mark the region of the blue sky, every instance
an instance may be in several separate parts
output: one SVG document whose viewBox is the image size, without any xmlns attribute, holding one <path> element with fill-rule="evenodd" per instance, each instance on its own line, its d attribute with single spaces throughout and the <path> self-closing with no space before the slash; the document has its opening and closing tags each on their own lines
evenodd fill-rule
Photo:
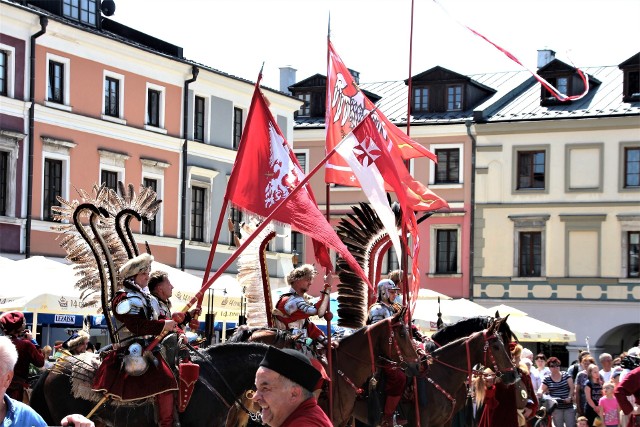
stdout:
<svg viewBox="0 0 640 427">
<path fill-rule="evenodd" d="M 411 0 L 117 0 L 114 20 L 183 47 L 185 57 L 240 77 L 255 81 L 261 65 L 265 61 L 264 84 L 277 88 L 279 84 L 279 67 L 291 66 L 297 69 L 297 81 L 317 73 L 326 74 L 326 39 L 329 13 L 331 17 L 332 41 L 347 66 L 360 72 L 362 82 L 406 79 L 409 74 L 409 47 Z M 519 66 L 508 59 L 500 52 L 458 24 L 457 20 L 470 26 L 510 51 L 529 67 L 535 68 L 538 49 L 549 48 L 555 50 L 558 58 L 572 61 L 577 66 L 616 65 L 640 50 L 640 33 L 635 22 L 640 14 L 640 0 L 439 0 L 449 15 L 432 0 L 414 0 L 413 75 L 437 65 L 465 74 L 484 72 L 518 70 Z"/>
</svg>

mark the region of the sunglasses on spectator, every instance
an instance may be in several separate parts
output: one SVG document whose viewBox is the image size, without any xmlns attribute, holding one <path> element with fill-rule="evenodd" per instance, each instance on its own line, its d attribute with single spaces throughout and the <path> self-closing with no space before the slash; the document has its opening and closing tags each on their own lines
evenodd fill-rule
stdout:
<svg viewBox="0 0 640 427">
<path fill-rule="evenodd" d="M 549 367 L 559 367 L 560 365 L 556 363 L 553 363 L 549 364 Z"/>
<path fill-rule="evenodd" d="M 541 357 L 537 357 L 536 360 L 543 360 L 544 362 L 545 358 Z"/>
</svg>

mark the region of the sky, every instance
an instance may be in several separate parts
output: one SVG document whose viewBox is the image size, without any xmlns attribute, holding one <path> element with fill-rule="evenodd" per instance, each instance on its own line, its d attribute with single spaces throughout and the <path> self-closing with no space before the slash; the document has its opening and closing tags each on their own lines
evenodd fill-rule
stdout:
<svg viewBox="0 0 640 427">
<path fill-rule="evenodd" d="M 407 79 L 409 75 L 409 54 L 412 0 L 116 0 L 116 10 L 112 19 L 153 36 L 182 47 L 185 58 L 254 82 L 264 61 L 263 85 L 279 88 L 279 67 L 290 66 L 297 69 L 296 80 L 300 81 L 317 73 L 326 74 L 326 39 L 330 18 L 332 43 L 346 65 L 359 72 L 362 83 Z M 415 75 L 438 65 L 462 74 L 521 70 L 519 66 L 495 48 L 462 26 L 467 25 L 509 51 L 528 67 L 536 69 L 537 49 L 553 49 L 557 58 L 579 67 L 617 65 L 640 51 L 640 31 L 636 23 L 640 13 L 640 0 L 437 0 L 413 0 L 413 40 L 411 74 Z"/>
</svg>

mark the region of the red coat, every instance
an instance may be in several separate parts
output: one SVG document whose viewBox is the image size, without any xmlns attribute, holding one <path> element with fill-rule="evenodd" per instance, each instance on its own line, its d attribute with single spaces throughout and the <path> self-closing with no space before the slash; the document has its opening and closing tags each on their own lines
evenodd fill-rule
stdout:
<svg viewBox="0 0 640 427">
<path fill-rule="evenodd" d="M 29 363 L 39 367 L 44 366 L 44 357 L 39 348 L 30 341 L 26 339 L 13 336 L 9 336 L 16 348 L 18 353 L 18 359 L 14 369 L 14 377 L 7 391 L 8 396 L 19 401 L 23 401 L 23 395 L 24 389 L 28 387 Z"/>
<path fill-rule="evenodd" d="M 285 420 L 280 427 L 332 427 L 333 425 L 328 417 L 320 407 L 319 407 L 315 398 L 309 398 L 298 406 Z"/>
<path fill-rule="evenodd" d="M 137 376 L 128 376 L 123 369 L 121 356 L 124 354 L 120 351 L 112 351 L 103 361 L 98 369 L 94 378 L 93 389 L 107 394 L 119 400 L 127 401 L 150 397 L 168 391 L 178 389 L 176 380 L 170 368 L 158 352 L 153 352 L 158 365 L 151 364 L 144 374 Z M 118 292 L 112 303 L 116 319 L 123 323 L 127 329 L 135 335 L 160 335 L 164 326 L 164 320 L 149 320 L 142 312 L 134 315 L 130 314 L 117 314 L 115 308 L 120 302 L 127 298 L 127 294 L 123 292 Z"/>
<path fill-rule="evenodd" d="M 636 403 L 640 403 L 640 366 L 627 373 L 616 387 L 614 393 L 619 406 L 625 415 L 629 415 L 633 410 L 633 405 L 628 401 L 627 396 L 635 396 Z"/>
<path fill-rule="evenodd" d="M 297 310 L 291 314 L 287 317 L 276 315 L 277 319 L 286 325 L 288 329 L 290 323 L 302 319 L 308 319 L 310 315 L 301 310 Z M 307 336 L 312 339 L 317 341 L 325 335 L 314 323 L 307 320 L 306 322 Z M 285 309 L 285 305 L 289 298 L 288 294 L 283 294 L 280 298 L 276 304 L 276 308 L 282 313 L 286 313 Z M 316 304 L 316 308 L 320 305 L 320 300 Z"/>
</svg>

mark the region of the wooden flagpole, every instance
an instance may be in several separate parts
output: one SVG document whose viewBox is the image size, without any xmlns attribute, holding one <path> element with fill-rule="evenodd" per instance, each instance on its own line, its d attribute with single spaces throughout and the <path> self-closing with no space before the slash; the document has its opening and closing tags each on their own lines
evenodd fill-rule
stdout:
<svg viewBox="0 0 640 427">
<path fill-rule="evenodd" d="M 412 89 L 412 53 L 413 39 L 414 17 L 414 0 L 411 0 L 410 29 L 408 79 L 407 114 L 407 136 L 410 136 L 411 111 Z M 403 221 L 402 229 L 404 245 L 403 260 L 404 270 L 403 275 L 404 289 L 404 293 L 407 309 L 409 328 L 411 328 L 412 317 L 411 302 L 408 298 L 409 294 L 408 289 L 408 243 L 406 222 Z M 416 392 L 414 394 L 414 406 L 416 426 L 421 427 L 420 418 L 419 398 L 418 394 L 417 379 L 414 375 L 413 380 L 413 387 Z M 409 161 L 407 161 L 407 169 L 409 169 Z M 414 259 L 413 262 L 419 261 Z"/>
<path fill-rule="evenodd" d="M 329 419 L 333 421 L 333 362 L 331 342 L 331 323 L 333 315 L 331 312 L 330 301 L 331 303 L 330 293 L 326 296 L 329 300 L 327 307 L 328 307 L 327 311 L 328 315 L 324 315 L 327 322 L 327 352 L 326 350 L 329 372 L 329 398 L 328 396 L 329 404 Z M 325 182 L 326 190 L 326 198 L 325 202 L 326 208 L 326 220 L 330 225 L 330 184 Z M 330 58 L 329 50 L 330 32 L 330 14 L 329 12 L 327 39 L 327 71 L 329 70 Z M 329 85 L 329 76 L 327 72 L 326 86 L 325 91 L 328 91 Z M 325 123 L 325 146 L 326 148 L 326 133 L 329 124 Z M 325 116 L 325 121 L 326 123 L 326 114 Z"/>
</svg>

